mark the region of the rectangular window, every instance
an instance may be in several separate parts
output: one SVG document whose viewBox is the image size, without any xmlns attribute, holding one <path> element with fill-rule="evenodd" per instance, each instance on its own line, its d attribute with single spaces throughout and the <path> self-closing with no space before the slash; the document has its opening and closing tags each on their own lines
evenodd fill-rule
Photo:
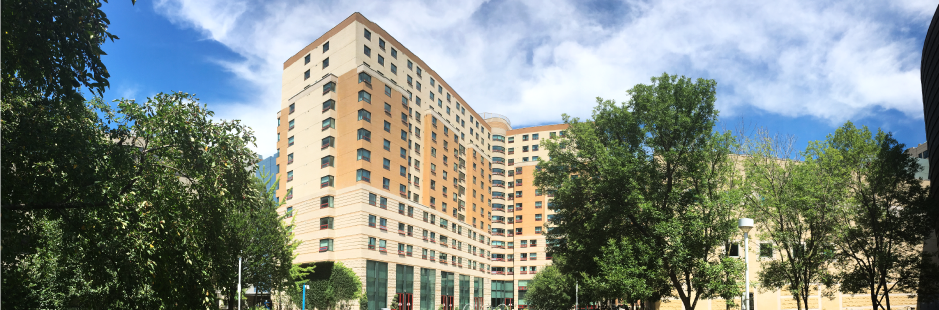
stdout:
<svg viewBox="0 0 939 310">
<path fill-rule="evenodd" d="M 321 239 L 320 241 L 320 245 L 319 252 L 322 252 L 333 251 L 333 239 Z"/>
<path fill-rule="evenodd" d="M 397 69 L 396 65 L 392 64 L 391 64 L 390 68 L 391 68 L 392 73 L 395 74 L 397 73 Z"/>
<path fill-rule="evenodd" d="M 322 158 L 321 159 L 321 168 L 332 167 L 334 167 L 334 156 L 330 155 L 329 155 Z"/>
<path fill-rule="evenodd" d="M 358 169 L 356 175 L 356 180 L 359 181 L 370 182 L 370 173 L 368 170 L 362 169 Z"/>
<path fill-rule="evenodd" d="M 383 56 L 379 55 L 377 57 L 379 65 L 384 65 L 384 60 Z"/>
<path fill-rule="evenodd" d="M 364 29 L 364 37 L 368 40 L 370 41 L 371 37 L 371 33 L 368 29 Z"/>
<path fill-rule="evenodd" d="M 368 197 L 368 201 L 369 205 L 375 206 L 377 203 L 378 196 L 377 195 L 373 193 L 369 193 Z"/>
<path fill-rule="evenodd" d="M 436 310 L 435 304 L 436 276 L 436 270 L 433 269 L 421 268 L 420 275 L 420 310 Z M 436 254 L 432 250 L 429 258 L 433 259 Z"/>
<path fill-rule="evenodd" d="M 368 260 L 366 263 L 366 280 L 364 284 L 366 291 L 367 305 L 368 309 L 376 309 L 389 308 L 387 304 L 389 300 L 387 292 L 388 288 L 388 265 L 387 263 Z M 379 240 L 379 247 L 380 249 L 384 247 L 385 240 Z"/>
<path fill-rule="evenodd" d="M 772 243 L 760 243 L 759 250 L 759 257 L 764 258 L 772 258 L 774 253 L 773 252 L 773 248 Z"/>
<path fill-rule="evenodd" d="M 304 64 L 308 64 L 311 60 L 311 55 L 307 54 L 304 58 Z"/>
<path fill-rule="evenodd" d="M 385 41 L 381 38 L 379 38 L 379 45 L 380 49 L 385 50 Z"/>
<path fill-rule="evenodd" d="M 370 162 L 370 155 L 371 153 L 367 149 L 361 148 L 357 150 L 357 160 L 362 160 Z"/>
<path fill-rule="evenodd" d="M 358 120 L 363 120 L 367 122 L 370 122 L 371 117 L 371 113 L 368 111 L 364 109 L 360 109 L 358 112 Z"/>
<path fill-rule="evenodd" d="M 370 57 L 371 53 L 371 51 L 369 47 L 368 46 L 364 46 L 364 54 L 369 57 Z"/>
<path fill-rule="evenodd" d="M 386 140 L 385 139 L 383 143 L 383 147 L 386 151 L 390 151 L 390 141 Z"/>
<path fill-rule="evenodd" d="M 326 112 L 329 110 L 335 110 L 335 101 L 331 99 L 329 99 L 323 103 L 323 107 L 322 112 Z"/>
<path fill-rule="evenodd" d="M 329 43 L 328 41 L 323 44 L 323 53 L 327 52 L 329 49 Z"/>
<path fill-rule="evenodd" d="M 328 57 L 326 58 L 322 61 L 322 67 L 325 68 L 329 66 L 329 59 Z"/>
<path fill-rule="evenodd" d="M 324 196 L 320 198 L 321 208 L 330 208 L 334 207 L 334 197 L 332 196 Z"/>
<path fill-rule="evenodd" d="M 324 131 L 328 129 L 335 129 L 335 119 L 331 117 L 322 121 L 322 130 Z"/>
<path fill-rule="evenodd" d="M 383 158 L 383 168 L 387 170 L 390 170 L 390 160 L 386 158 Z"/>
<path fill-rule="evenodd" d="M 364 101 L 370 104 L 371 102 L 371 95 L 367 92 L 363 90 L 358 92 L 358 101 Z"/>
<path fill-rule="evenodd" d="M 333 187 L 334 185 L 334 177 L 332 176 L 325 176 L 321 178 L 321 188 L 329 187 Z"/>
<path fill-rule="evenodd" d="M 333 229 L 333 218 L 331 217 L 322 217 L 324 218 L 320 218 L 320 228 L 321 230 L 328 229 Z"/>
<path fill-rule="evenodd" d="M 372 77 L 366 73 L 364 72 L 360 72 L 358 76 L 359 77 L 358 82 L 359 83 L 366 82 L 364 83 L 371 84 L 371 81 Z"/>
<path fill-rule="evenodd" d="M 384 91 L 385 89 L 384 93 L 385 91 L 386 96 L 391 96 L 391 89 L 390 87 L 386 85 Z"/>
<path fill-rule="evenodd" d="M 396 59 L 397 57 L 397 51 L 393 48 L 391 48 L 391 53 L 392 57 Z"/>
<path fill-rule="evenodd" d="M 361 140 L 370 141 L 370 131 L 367 130 L 363 128 L 359 128 L 357 132 L 357 140 Z"/>
<path fill-rule="evenodd" d="M 387 178 L 383 178 L 383 184 L 382 182 L 383 189 L 388 190 L 390 190 L 390 180 Z"/>
<path fill-rule="evenodd" d="M 306 70 L 304 73 L 304 80 L 305 80 L 309 79 L 311 75 L 311 71 L 310 70 Z"/>
</svg>

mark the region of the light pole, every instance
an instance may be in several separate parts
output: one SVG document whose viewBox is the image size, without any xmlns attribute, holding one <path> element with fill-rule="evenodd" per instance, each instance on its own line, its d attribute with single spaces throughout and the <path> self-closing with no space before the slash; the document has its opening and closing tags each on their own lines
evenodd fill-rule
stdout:
<svg viewBox="0 0 939 310">
<path fill-rule="evenodd" d="M 305 292 L 308 287 L 309 286 L 305 283 L 304 283 L 302 291 L 302 309 L 305 310 L 305 304 L 306 306 L 305 300 L 305 296 L 306 296 Z"/>
<path fill-rule="evenodd" d="M 750 296 L 749 291 L 749 286 L 750 282 L 749 275 L 748 247 L 748 233 L 753 227 L 753 219 L 749 218 L 741 218 L 738 222 L 738 226 L 740 230 L 744 233 L 745 244 L 744 245 L 744 257 L 746 269 L 745 276 L 745 294 L 742 300 L 744 305 L 742 309 L 749 310 L 749 301 Z"/>
<path fill-rule="evenodd" d="M 237 298 L 238 304 L 238 310 L 241 310 L 241 283 L 242 267 L 242 263 L 240 255 L 238 258 L 238 294 Z"/>
</svg>

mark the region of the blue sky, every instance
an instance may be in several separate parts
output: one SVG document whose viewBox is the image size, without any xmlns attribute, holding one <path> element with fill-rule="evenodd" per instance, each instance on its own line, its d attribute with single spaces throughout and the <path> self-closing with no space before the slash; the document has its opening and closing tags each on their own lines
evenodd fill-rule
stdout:
<svg viewBox="0 0 939 310">
<path fill-rule="evenodd" d="M 357 10 L 378 24 L 433 68 L 477 111 L 509 115 L 515 128 L 559 122 L 561 113 L 588 118 L 596 97 L 627 101 L 626 90 L 664 72 L 714 79 L 718 82 L 718 103 L 723 127 L 765 127 L 768 131 L 797 136 L 797 148 L 802 150 L 808 141 L 822 139 L 845 121 L 893 132 L 897 139 L 911 147 L 925 141 L 919 73 L 923 38 L 939 0 L 845 1 L 785 0 L 768 2 L 743 0 L 605 1 L 546 0 L 536 1 L 300 1 L 284 0 L 256 1 L 186 0 L 113 1 L 103 6 L 111 22 L 110 31 L 122 38 L 104 46 L 111 85 L 104 99 L 131 98 L 142 100 L 159 92 L 180 91 L 195 93 L 222 119 L 239 119 L 253 128 L 258 137 L 257 153 L 267 156 L 274 153 L 276 112 L 279 108 L 282 62 Z"/>
</svg>

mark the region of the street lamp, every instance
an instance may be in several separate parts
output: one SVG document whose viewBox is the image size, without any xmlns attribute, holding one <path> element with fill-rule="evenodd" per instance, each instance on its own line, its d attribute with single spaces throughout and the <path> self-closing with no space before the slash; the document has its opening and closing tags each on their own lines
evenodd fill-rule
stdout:
<svg viewBox="0 0 939 310">
<path fill-rule="evenodd" d="M 738 222 L 738 226 L 740 230 L 744 233 L 745 244 L 744 245 L 744 250 L 745 254 L 744 257 L 746 269 L 745 278 L 745 294 L 742 300 L 744 305 L 743 305 L 742 309 L 749 310 L 749 300 L 750 296 L 749 291 L 750 282 L 749 277 L 748 245 L 748 233 L 753 227 L 753 219 L 749 218 L 741 218 Z"/>
<path fill-rule="evenodd" d="M 309 286 L 308 284 L 304 283 L 302 291 L 302 309 L 305 310 L 306 303 L 305 301 L 306 293 L 305 293 Z"/>
</svg>

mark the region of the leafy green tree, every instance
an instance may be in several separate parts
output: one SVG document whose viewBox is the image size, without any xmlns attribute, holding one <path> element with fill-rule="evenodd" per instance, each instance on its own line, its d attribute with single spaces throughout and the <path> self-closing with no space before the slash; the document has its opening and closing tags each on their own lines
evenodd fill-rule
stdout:
<svg viewBox="0 0 939 310">
<path fill-rule="evenodd" d="M 798 309 L 809 309 L 808 299 L 815 289 L 820 290 L 823 296 L 833 296 L 835 291 L 834 246 L 838 233 L 842 228 L 842 220 L 846 215 L 848 200 L 846 178 L 849 168 L 836 163 L 828 142 L 811 142 L 804 153 L 796 154 L 792 147 L 793 140 L 770 135 L 761 130 L 747 141 L 747 156 L 743 161 L 747 185 L 751 194 L 747 200 L 747 215 L 753 217 L 756 225 L 755 230 L 759 240 L 773 240 L 773 251 L 778 251 L 778 258 L 761 261 L 762 269 L 757 273 L 761 287 L 766 290 L 787 289 L 797 302 Z"/>
<path fill-rule="evenodd" d="M 624 302 L 649 301 L 656 301 L 670 295 L 671 291 L 667 276 L 662 267 L 662 258 L 657 256 L 650 244 L 643 244 L 641 239 L 608 239 L 608 245 L 603 248 L 601 254 L 594 258 L 603 273 L 595 277 L 590 277 L 586 279 L 588 285 L 594 287 L 604 287 L 608 290 L 616 293 Z"/>
<path fill-rule="evenodd" d="M 352 303 L 361 299 L 362 295 L 362 285 L 361 281 L 354 271 L 340 262 L 333 263 L 328 275 L 324 274 L 320 276 L 314 275 L 314 279 L 309 281 L 310 289 L 307 290 L 307 300 L 309 309 L 315 308 L 322 310 L 342 309 L 351 308 Z"/>
<path fill-rule="evenodd" d="M 526 297 L 529 306 L 534 310 L 553 309 L 571 309 L 574 305 L 574 283 L 572 278 L 563 274 L 556 266 L 547 266 L 544 270 L 536 274 L 534 278 L 529 282 Z"/>
<path fill-rule="evenodd" d="M 660 265 L 649 268 L 661 268 L 669 286 L 676 293 L 686 309 L 694 309 L 699 300 L 719 296 L 727 299 L 739 295 L 742 264 L 739 260 L 724 257 L 719 250 L 725 242 L 737 234 L 736 217 L 740 201 L 739 180 L 729 157 L 735 141 L 729 133 L 714 133 L 714 126 L 718 113 L 714 106 L 716 83 L 712 80 L 692 79 L 664 74 L 647 85 L 639 84 L 629 90 L 630 100 L 624 104 L 598 98 L 592 120 L 583 122 L 565 115 L 565 123 L 571 125 L 562 139 L 545 142 L 551 160 L 541 162 L 535 185 L 557 191 L 554 202 L 557 213 L 548 236 L 551 241 L 551 251 L 563 257 L 566 265 L 560 266 L 563 272 L 597 275 L 603 272 L 592 257 L 608 245 L 608 238 L 633 240 L 651 245 L 655 255 L 661 258 Z M 652 279 L 649 288 L 660 279 Z"/>
<path fill-rule="evenodd" d="M 842 291 L 854 294 L 865 293 L 870 295 L 872 308 L 890 310 L 890 293 L 904 292 L 926 294 L 936 294 L 938 282 L 935 263 L 928 257 L 933 253 L 922 252 L 922 246 L 929 237 L 931 231 L 930 224 L 935 211 L 926 204 L 928 188 L 923 187 L 915 175 L 921 168 L 912 157 L 904 153 L 904 145 L 896 141 L 891 134 L 879 130 L 873 135 L 866 127 L 858 128 L 848 121 L 826 140 L 828 157 L 832 158 L 831 163 L 848 169 L 846 183 L 851 200 L 845 217 L 840 218 L 843 229 L 836 242 L 842 268 L 839 276 Z"/>
</svg>

